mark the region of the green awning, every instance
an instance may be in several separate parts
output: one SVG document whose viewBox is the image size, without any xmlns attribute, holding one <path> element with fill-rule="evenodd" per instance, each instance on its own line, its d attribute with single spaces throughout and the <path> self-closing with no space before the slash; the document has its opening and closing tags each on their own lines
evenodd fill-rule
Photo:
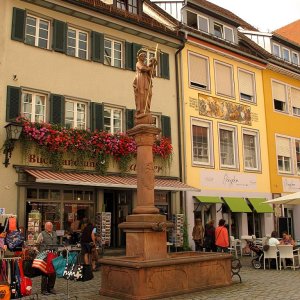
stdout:
<svg viewBox="0 0 300 300">
<path fill-rule="evenodd" d="M 257 213 L 273 213 L 273 209 L 269 204 L 265 203 L 262 203 L 267 200 L 264 198 L 248 198 L 249 201 L 254 208 Z"/>
<path fill-rule="evenodd" d="M 212 204 L 219 203 L 223 203 L 221 199 L 219 197 L 211 196 L 195 196 L 195 197 L 199 202 L 203 203 Z"/>
<path fill-rule="evenodd" d="M 236 198 L 230 197 L 225 197 L 223 198 L 226 203 L 229 207 L 232 213 L 233 212 L 243 212 L 245 213 L 252 212 L 252 211 L 244 199 L 245 198 L 240 198 L 234 197 Z"/>
</svg>

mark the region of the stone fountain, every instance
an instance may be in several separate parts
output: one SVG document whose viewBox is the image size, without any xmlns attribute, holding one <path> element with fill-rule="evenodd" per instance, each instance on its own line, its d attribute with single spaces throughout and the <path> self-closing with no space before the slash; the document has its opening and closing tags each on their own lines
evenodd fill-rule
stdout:
<svg viewBox="0 0 300 300">
<path fill-rule="evenodd" d="M 101 259 L 101 272 L 102 280 L 100 294 L 120 299 L 156 299 L 186 293 L 194 292 L 203 289 L 225 286 L 231 284 L 231 255 L 222 253 L 183 252 L 167 253 L 167 240 L 166 231 L 168 227 L 173 227 L 172 223 L 167 222 L 165 215 L 160 215 L 158 210 L 154 205 L 154 175 L 152 146 L 160 130 L 152 125 L 153 121 L 150 111 L 150 107 L 152 95 L 152 77 L 156 64 L 156 58 L 151 58 L 149 65 L 145 64 L 145 53 L 142 48 L 138 53 L 136 67 L 136 76 L 133 84 L 134 88 L 136 108 L 135 127 L 127 132 L 133 136 L 137 145 L 137 204 L 132 214 L 127 217 L 126 221 L 118 226 L 126 232 L 126 256 L 121 257 Z"/>
</svg>

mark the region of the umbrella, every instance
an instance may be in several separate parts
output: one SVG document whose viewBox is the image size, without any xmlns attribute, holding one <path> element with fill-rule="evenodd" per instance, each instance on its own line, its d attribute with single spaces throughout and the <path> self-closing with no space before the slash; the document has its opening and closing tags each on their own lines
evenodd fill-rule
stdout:
<svg viewBox="0 0 300 300">
<path fill-rule="evenodd" d="M 287 195 L 277 198 L 266 201 L 265 202 L 265 203 L 276 204 L 285 204 L 300 205 L 300 192 L 298 192 L 291 194 Z"/>
</svg>

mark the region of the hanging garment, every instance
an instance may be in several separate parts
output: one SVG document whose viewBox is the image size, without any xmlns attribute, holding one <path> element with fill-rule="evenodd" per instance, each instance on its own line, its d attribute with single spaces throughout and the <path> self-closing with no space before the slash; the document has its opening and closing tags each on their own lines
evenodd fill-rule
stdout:
<svg viewBox="0 0 300 300">
<path fill-rule="evenodd" d="M 17 221 L 16 217 L 9 217 L 8 222 L 9 223 L 8 228 L 9 231 L 16 231 L 17 229 Z"/>
<path fill-rule="evenodd" d="M 31 295 L 32 291 L 32 282 L 30 278 L 24 276 L 23 268 L 23 264 L 22 260 L 19 260 L 18 263 L 18 265 L 20 273 L 20 291 L 22 296 L 27 296 Z"/>
</svg>

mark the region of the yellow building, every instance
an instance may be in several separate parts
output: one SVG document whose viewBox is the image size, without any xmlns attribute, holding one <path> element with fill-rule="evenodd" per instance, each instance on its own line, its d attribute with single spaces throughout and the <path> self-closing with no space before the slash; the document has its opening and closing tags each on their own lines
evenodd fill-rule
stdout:
<svg viewBox="0 0 300 300">
<path fill-rule="evenodd" d="M 273 198 L 300 191 L 300 118 L 300 45 L 280 35 L 276 32 L 270 33 L 259 33 L 246 31 L 247 36 L 256 42 L 268 52 L 269 56 L 267 69 L 263 71 L 263 79 L 265 100 L 268 147 L 270 171 L 270 186 Z M 283 231 L 287 231 L 299 240 L 300 236 L 300 220 L 299 222 L 300 208 L 286 205 L 285 206 L 276 208 L 276 229 L 281 236 Z"/>
<path fill-rule="evenodd" d="M 246 235 L 255 235 L 261 237 L 273 231 L 273 219 L 272 208 L 268 205 L 259 203 L 271 197 L 268 151 L 264 98 L 263 71 L 266 67 L 266 61 L 260 53 L 252 47 L 254 43 L 237 31 L 239 26 L 255 30 L 249 25 L 230 12 L 206 1 L 188 1 L 182 12 L 186 43 L 181 55 L 182 92 L 181 110 L 183 133 L 184 177 L 186 183 L 200 189 L 200 193 L 186 192 L 186 207 L 188 219 L 190 241 L 195 218 L 201 218 L 204 224 L 212 218 L 217 222 L 222 217 L 228 222 L 230 234 L 236 238 Z"/>
</svg>

